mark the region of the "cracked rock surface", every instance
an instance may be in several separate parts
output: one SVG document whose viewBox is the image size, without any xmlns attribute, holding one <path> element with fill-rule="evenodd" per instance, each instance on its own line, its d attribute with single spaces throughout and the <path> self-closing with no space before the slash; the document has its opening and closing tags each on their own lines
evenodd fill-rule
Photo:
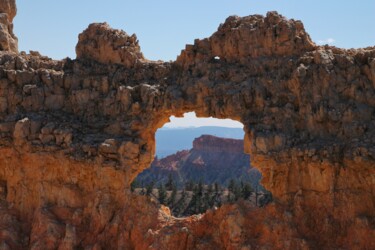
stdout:
<svg viewBox="0 0 375 250">
<path fill-rule="evenodd" d="M 265 16 L 229 17 L 211 37 L 187 45 L 175 62 L 147 61 L 142 55 L 136 37 L 111 28 L 105 24 L 93 24 L 80 35 L 76 60 L 54 61 L 38 53 L 16 54 L 16 50 L 2 47 L 0 59 L 0 248 L 9 249 L 284 249 L 375 249 L 375 47 L 346 50 L 334 47 L 314 45 L 300 21 L 289 20 L 275 12 L 270 12 Z M 171 115 L 179 116 L 193 110 L 201 117 L 230 118 L 244 123 L 245 137 L 245 152 L 251 155 L 252 162 L 263 174 L 262 184 L 273 193 L 275 202 L 265 208 L 255 208 L 244 201 L 202 214 L 178 220 L 170 215 L 168 208 L 159 206 L 146 198 L 134 196 L 128 189 L 132 180 L 152 162 L 155 150 L 155 131 L 166 123 Z M 0 11 L 8 14 L 6 20 L 10 24 L 15 12 L 15 4 L 12 12 L 1 6 Z"/>
</svg>

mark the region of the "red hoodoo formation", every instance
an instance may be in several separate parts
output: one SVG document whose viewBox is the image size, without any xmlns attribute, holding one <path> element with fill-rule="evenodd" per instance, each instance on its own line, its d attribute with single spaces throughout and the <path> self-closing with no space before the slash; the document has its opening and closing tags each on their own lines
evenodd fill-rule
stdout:
<svg viewBox="0 0 375 250">
<path fill-rule="evenodd" d="M 188 45 L 175 62 L 166 63 L 144 61 L 135 37 L 112 29 L 104 24 L 91 25 L 81 36 L 77 49 L 78 60 L 53 61 L 34 52 L 30 55 L 18 54 L 11 23 L 15 13 L 14 0 L 0 3 L 0 16 L 0 142 L 0 248 L 7 249 L 254 249 L 375 249 L 375 48 L 345 50 L 334 47 L 313 45 L 300 21 L 289 20 L 272 11 L 265 16 L 231 17 L 210 37 Z M 177 220 L 145 198 L 132 196 L 129 191 L 131 181 L 151 163 L 155 149 L 154 134 L 172 115 L 179 115 L 193 110 L 201 117 L 229 118 L 243 122 L 245 132 L 245 152 L 251 154 L 252 162 L 263 174 L 262 184 L 273 193 L 275 203 L 264 208 L 251 208 L 245 203 L 222 207 L 202 215 Z"/>
</svg>

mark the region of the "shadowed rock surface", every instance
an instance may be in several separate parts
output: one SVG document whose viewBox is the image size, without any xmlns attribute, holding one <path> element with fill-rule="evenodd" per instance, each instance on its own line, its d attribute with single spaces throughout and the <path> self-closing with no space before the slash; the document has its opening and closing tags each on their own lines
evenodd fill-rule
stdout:
<svg viewBox="0 0 375 250">
<path fill-rule="evenodd" d="M 135 39 L 104 25 L 93 25 L 81 36 L 77 60 L 55 61 L 35 53 L 28 55 L 0 51 L 0 208 L 1 248 L 10 249 L 223 249 L 374 249 L 375 227 L 375 47 L 347 50 L 326 46 L 316 46 L 305 31 L 301 22 L 287 19 L 272 11 L 265 16 L 229 17 L 210 38 L 195 41 L 194 45 L 188 45 L 175 62 L 170 63 L 141 60 Z M 252 156 L 252 164 L 261 171 L 263 176 L 262 185 L 272 192 L 275 203 L 262 209 L 252 208 L 245 203 L 227 205 L 203 215 L 180 219 L 172 218 L 166 208 L 157 206 L 143 197 L 132 196 L 129 190 L 130 183 L 140 172 L 149 167 L 154 155 L 155 144 L 154 137 L 155 131 L 166 123 L 171 115 L 179 116 L 193 110 L 201 117 L 230 118 L 244 123 L 245 137 L 244 151 Z M 127 46 L 119 48 L 112 43 L 118 39 Z M 103 35 L 120 34 L 113 39 L 103 39 Z M 81 41 L 99 41 L 96 45 L 86 44 Z M 112 58 L 102 51 L 109 51 Z"/>
</svg>

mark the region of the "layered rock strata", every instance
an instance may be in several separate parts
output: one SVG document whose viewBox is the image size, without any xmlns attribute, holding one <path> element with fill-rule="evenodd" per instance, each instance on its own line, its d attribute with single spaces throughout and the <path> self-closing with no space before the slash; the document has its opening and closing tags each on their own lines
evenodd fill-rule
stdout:
<svg viewBox="0 0 375 250">
<path fill-rule="evenodd" d="M 305 31 L 301 22 L 287 19 L 273 11 L 265 16 L 229 17 L 212 36 L 187 46 L 174 63 L 143 61 L 135 38 L 111 29 L 105 24 L 92 25 L 81 35 L 77 50 L 78 60 L 55 61 L 35 53 L 28 55 L 0 51 L 0 248 L 8 249 L 258 249 L 374 249 L 375 223 L 375 47 L 347 50 L 327 46 L 316 46 Z M 178 220 L 170 216 L 166 208 L 160 208 L 145 198 L 132 196 L 128 190 L 132 180 L 151 163 L 155 149 L 154 132 L 166 123 L 171 115 L 180 116 L 187 111 L 194 111 L 201 117 L 231 118 L 245 124 L 245 151 L 252 156 L 252 164 L 263 173 L 262 184 L 273 193 L 275 203 L 263 209 L 253 208 L 244 202 L 199 215 Z"/>
</svg>

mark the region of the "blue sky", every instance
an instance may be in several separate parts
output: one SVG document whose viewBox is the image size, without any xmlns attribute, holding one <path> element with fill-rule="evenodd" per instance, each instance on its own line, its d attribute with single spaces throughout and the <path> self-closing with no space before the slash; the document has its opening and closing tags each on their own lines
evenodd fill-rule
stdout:
<svg viewBox="0 0 375 250">
<path fill-rule="evenodd" d="M 18 13 L 14 21 L 15 32 L 19 39 L 19 49 L 24 51 L 35 50 L 55 59 L 61 59 L 66 57 L 75 58 L 75 46 L 78 40 L 78 36 L 90 23 L 107 21 L 112 27 L 125 30 L 129 34 L 136 33 L 145 57 L 152 60 L 174 60 L 187 43 L 193 43 L 195 38 L 202 38 L 210 36 L 225 19 L 231 15 L 244 16 L 254 14 L 261 14 L 265 15 L 267 11 L 274 10 L 289 18 L 302 20 L 307 31 L 316 43 L 329 43 L 338 47 L 349 48 L 355 48 L 371 46 L 375 46 L 375 34 L 374 30 L 375 18 L 375 0 L 352 1 L 348 0 L 335 1 L 319 0 L 312 1 L 290 0 L 197 0 L 181 1 L 161 0 L 157 1 L 143 0 L 132 1 L 118 0 L 66 0 L 62 1 L 40 0 L 17 0 Z"/>
<path fill-rule="evenodd" d="M 205 118 L 197 118 L 195 113 L 193 112 L 188 112 L 190 113 L 185 113 L 183 118 L 177 118 L 173 116 L 170 118 L 170 122 L 165 124 L 164 127 L 172 128 L 181 127 L 192 127 L 211 126 L 229 127 L 236 128 L 242 128 L 243 124 L 239 122 L 228 119 Z"/>
</svg>

